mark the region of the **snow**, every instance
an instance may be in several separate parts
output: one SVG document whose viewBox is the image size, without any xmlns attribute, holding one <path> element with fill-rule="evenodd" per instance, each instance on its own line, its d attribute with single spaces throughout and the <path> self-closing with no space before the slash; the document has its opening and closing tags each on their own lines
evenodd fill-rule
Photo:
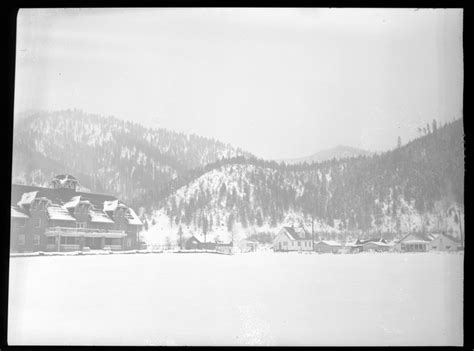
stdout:
<svg viewBox="0 0 474 351">
<path fill-rule="evenodd" d="M 14 218 L 29 218 L 29 216 L 22 212 L 12 206 L 11 207 L 11 217 Z"/>
<path fill-rule="evenodd" d="M 49 219 L 53 220 L 70 221 L 76 221 L 76 219 L 70 215 L 69 211 L 64 207 L 55 205 L 52 205 L 47 208 L 47 211 Z"/>
<path fill-rule="evenodd" d="M 115 211 L 118 205 L 118 200 L 114 200 L 110 201 L 104 201 L 104 211 L 108 212 L 109 211 Z"/>
<path fill-rule="evenodd" d="M 64 204 L 64 207 L 69 208 L 75 207 L 79 204 L 81 197 L 82 196 L 75 196 L 71 198 L 71 200 Z"/>
<path fill-rule="evenodd" d="M 325 240 L 321 241 L 315 244 L 317 245 L 319 243 L 323 243 L 329 246 L 342 246 L 342 244 L 338 242 L 330 240 Z"/>
<path fill-rule="evenodd" d="M 91 222 L 98 223 L 114 223 L 107 214 L 102 211 L 94 209 L 91 209 L 89 212 L 91 218 Z"/>
<path fill-rule="evenodd" d="M 279 254 L 270 252 L 229 256 L 210 254 L 173 254 L 16 257 L 10 261 L 8 344 L 14 345 L 221 345 L 463 345 L 463 326 L 463 253 L 393 253 L 342 255 L 306 255 L 295 253 Z"/>
<path fill-rule="evenodd" d="M 143 224 L 135 212 L 132 208 L 128 208 L 128 223 L 132 225 L 143 225 Z"/>
<path fill-rule="evenodd" d="M 22 207 L 24 205 L 31 204 L 31 202 L 35 199 L 38 192 L 39 191 L 34 191 L 32 192 L 24 193 L 22 196 L 21 200 L 18 202 L 18 206 Z"/>
</svg>

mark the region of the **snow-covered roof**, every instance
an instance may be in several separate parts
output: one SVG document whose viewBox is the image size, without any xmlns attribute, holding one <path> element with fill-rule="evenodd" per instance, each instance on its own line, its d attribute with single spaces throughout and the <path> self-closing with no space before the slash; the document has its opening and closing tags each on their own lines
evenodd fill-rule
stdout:
<svg viewBox="0 0 474 351">
<path fill-rule="evenodd" d="M 75 207 L 79 204 L 81 197 L 82 196 L 75 196 L 71 198 L 70 201 L 66 202 L 64 205 L 64 207 L 69 208 Z"/>
<path fill-rule="evenodd" d="M 126 217 L 128 219 L 128 223 L 132 225 L 143 225 L 143 224 L 135 212 L 132 208 L 128 208 L 127 214 Z"/>
<path fill-rule="evenodd" d="M 311 239 L 311 234 L 307 232 L 304 228 L 300 227 L 295 227 L 285 226 L 283 228 L 289 237 L 293 240 L 307 240 Z"/>
<path fill-rule="evenodd" d="M 14 218 L 28 218 L 30 217 L 26 214 L 20 211 L 21 210 L 13 206 L 11 206 L 11 217 Z"/>
<path fill-rule="evenodd" d="M 63 206 L 56 205 L 52 205 L 47 208 L 48 217 L 52 220 L 71 221 L 76 221 L 76 219 L 70 215 L 69 211 Z"/>
<path fill-rule="evenodd" d="M 119 201 L 117 200 L 114 200 L 110 201 L 104 201 L 104 211 L 115 211 L 116 207 L 117 208 Z"/>
<path fill-rule="evenodd" d="M 35 199 L 38 192 L 39 191 L 33 191 L 31 192 L 23 193 L 21 198 L 19 202 L 18 201 L 18 206 L 29 205 L 30 205 L 33 200 Z"/>
<path fill-rule="evenodd" d="M 413 239 L 415 240 L 407 240 L 402 243 L 407 244 L 428 244 L 429 242 L 430 241 L 420 240 Z"/>
<path fill-rule="evenodd" d="M 365 246 L 363 245 L 373 244 L 379 246 L 391 246 L 390 244 L 382 242 L 383 241 L 370 241 L 366 242 L 362 244 L 359 245 Z"/>
<path fill-rule="evenodd" d="M 345 246 L 348 247 L 353 247 L 358 246 L 360 245 L 355 242 L 355 241 L 353 242 L 349 242 L 345 243 Z"/>
<path fill-rule="evenodd" d="M 91 218 L 91 222 L 98 223 L 114 223 L 114 221 L 104 212 L 100 210 L 95 209 L 91 209 L 89 212 Z"/>
<path fill-rule="evenodd" d="M 315 244 L 317 245 L 321 243 L 325 244 L 329 246 L 342 246 L 342 244 L 338 242 L 331 240 L 322 240 Z"/>
</svg>

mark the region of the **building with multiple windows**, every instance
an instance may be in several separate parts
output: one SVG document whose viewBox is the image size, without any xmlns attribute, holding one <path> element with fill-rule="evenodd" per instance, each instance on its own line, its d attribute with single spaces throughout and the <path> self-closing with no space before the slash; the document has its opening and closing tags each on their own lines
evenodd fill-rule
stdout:
<svg viewBox="0 0 474 351">
<path fill-rule="evenodd" d="M 58 175 L 53 179 L 50 188 L 12 184 L 11 205 L 11 252 L 91 250 L 98 249 L 123 250 L 138 248 L 139 240 L 139 233 L 142 228 L 142 223 L 133 209 L 117 198 L 110 195 L 82 192 L 77 191 L 78 180 L 70 175 Z"/>
</svg>

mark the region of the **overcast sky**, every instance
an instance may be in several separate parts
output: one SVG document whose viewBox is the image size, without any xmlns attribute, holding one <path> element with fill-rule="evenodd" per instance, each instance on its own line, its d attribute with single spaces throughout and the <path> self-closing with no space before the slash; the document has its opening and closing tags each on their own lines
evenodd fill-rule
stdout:
<svg viewBox="0 0 474 351">
<path fill-rule="evenodd" d="M 404 143 L 418 135 L 417 128 L 433 120 L 446 121 L 462 117 L 463 70 L 462 43 L 462 10 L 360 9 L 32 9 L 20 11 L 18 16 L 15 113 L 31 109 L 52 110 L 76 108 L 89 112 L 136 121 L 143 124 L 211 137 L 233 144 L 264 158 L 283 158 L 300 157 L 341 144 L 375 151 L 395 148 L 398 134 Z"/>
</svg>

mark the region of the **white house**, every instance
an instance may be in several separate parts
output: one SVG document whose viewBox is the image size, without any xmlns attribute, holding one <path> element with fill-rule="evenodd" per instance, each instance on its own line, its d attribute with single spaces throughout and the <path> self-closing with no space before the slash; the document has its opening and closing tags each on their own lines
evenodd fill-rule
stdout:
<svg viewBox="0 0 474 351">
<path fill-rule="evenodd" d="M 273 247 L 274 251 L 312 251 L 313 249 L 312 235 L 303 227 L 293 227 L 285 226 L 280 230 L 275 238 L 273 243 Z"/>
<path fill-rule="evenodd" d="M 439 234 L 435 239 L 430 242 L 430 248 L 431 250 L 442 251 L 453 251 L 462 250 L 462 244 L 460 240 L 449 235 L 445 234 Z"/>
</svg>

